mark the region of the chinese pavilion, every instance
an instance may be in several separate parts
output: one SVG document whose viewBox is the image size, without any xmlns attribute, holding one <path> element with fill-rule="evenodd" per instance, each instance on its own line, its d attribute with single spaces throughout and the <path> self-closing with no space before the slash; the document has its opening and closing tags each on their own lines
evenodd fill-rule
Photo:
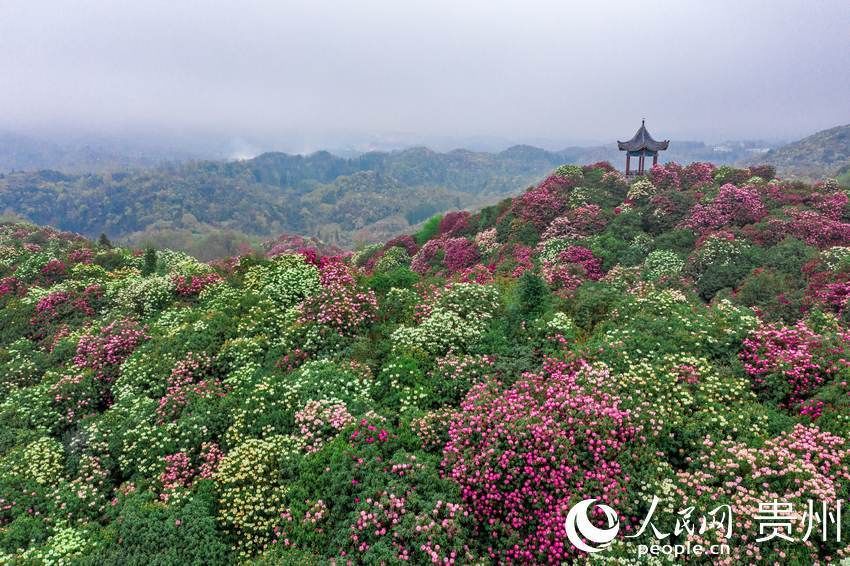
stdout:
<svg viewBox="0 0 850 566">
<path fill-rule="evenodd" d="M 626 175 L 642 175 L 645 171 L 645 158 L 649 156 L 653 157 L 653 165 L 657 164 L 658 156 L 658 152 L 667 149 L 669 144 L 669 140 L 659 141 L 654 140 L 645 127 L 645 120 L 642 120 L 642 124 L 632 139 L 624 142 L 618 141 L 618 149 L 621 151 L 626 151 Z M 639 157 L 637 171 L 631 169 L 630 157 Z"/>
</svg>

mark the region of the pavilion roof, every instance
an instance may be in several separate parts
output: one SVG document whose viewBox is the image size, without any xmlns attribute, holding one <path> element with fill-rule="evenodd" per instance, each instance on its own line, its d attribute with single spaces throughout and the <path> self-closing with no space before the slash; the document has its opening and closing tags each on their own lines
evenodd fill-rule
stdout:
<svg viewBox="0 0 850 566">
<path fill-rule="evenodd" d="M 645 121 L 642 121 L 642 125 L 637 131 L 633 138 L 624 142 L 618 140 L 618 149 L 622 151 L 635 151 L 646 150 L 655 151 L 666 150 L 669 144 L 669 140 L 659 141 L 654 140 L 648 131 L 645 126 Z"/>
</svg>

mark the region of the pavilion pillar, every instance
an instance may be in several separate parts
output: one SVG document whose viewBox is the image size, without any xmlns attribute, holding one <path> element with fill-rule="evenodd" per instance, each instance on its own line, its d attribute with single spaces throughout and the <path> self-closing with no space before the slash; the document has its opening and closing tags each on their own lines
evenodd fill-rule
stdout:
<svg viewBox="0 0 850 566">
<path fill-rule="evenodd" d="M 655 152 L 653 156 L 653 166 L 657 165 L 658 159 L 658 152 Z"/>
<path fill-rule="evenodd" d="M 626 176 L 629 176 L 630 170 L 630 155 L 627 151 L 626 154 L 626 167 L 625 172 L 626 170 Z"/>
<path fill-rule="evenodd" d="M 643 175 L 644 171 L 644 160 L 645 160 L 643 152 L 642 151 L 639 158 L 639 162 L 638 173 L 639 175 Z"/>
</svg>

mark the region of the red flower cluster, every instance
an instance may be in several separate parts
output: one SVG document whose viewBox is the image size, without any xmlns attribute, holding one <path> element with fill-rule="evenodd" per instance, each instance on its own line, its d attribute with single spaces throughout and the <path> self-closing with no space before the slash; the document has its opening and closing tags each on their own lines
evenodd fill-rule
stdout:
<svg viewBox="0 0 850 566">
<path fill-rule="evenodd" d="M 446 235 L 450 236 L 459 234 L 468 229 L 468 222 L 471 215 L 468 211 L 453 211 L 445 214 L 439 223 L 438 234 L 442 236 Z"/>
<path fill-rule="evenodd" d="M 219 283 L 223 280 L 221 276 L 216 273 L 207 273 L 209 274 L 191 276 L 177 275 L 173 275 L 171 279 L 177 294 L 183 297 L 191 297 L 199 295 L 205 288 L 211 285 Z"/>
</svg>

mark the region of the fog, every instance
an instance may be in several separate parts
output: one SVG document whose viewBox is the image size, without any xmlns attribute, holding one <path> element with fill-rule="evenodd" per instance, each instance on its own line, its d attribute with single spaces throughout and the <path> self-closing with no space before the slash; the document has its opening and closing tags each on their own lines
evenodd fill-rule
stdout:
<svg viewBox="0 0 850 566">
<path fill-rule="evenodd" d="M 49 2 L 0 1 L 0 129 L 22 132 L 231 139 L 246 152 L 259 145 L 287 148 L 381 141 L 489 140 L 550 146 L 606 142 L 631 136 L 644 116 L 655 137 L 678 139 L 794 139 L 824 128 L 850 122 L 850 3 L 843 1 L 752 0 L 602 2 L 466 0 L 339 0 L 207 2 L 147 0 L 140 2 L 66 0 Z"/>
</svg>

